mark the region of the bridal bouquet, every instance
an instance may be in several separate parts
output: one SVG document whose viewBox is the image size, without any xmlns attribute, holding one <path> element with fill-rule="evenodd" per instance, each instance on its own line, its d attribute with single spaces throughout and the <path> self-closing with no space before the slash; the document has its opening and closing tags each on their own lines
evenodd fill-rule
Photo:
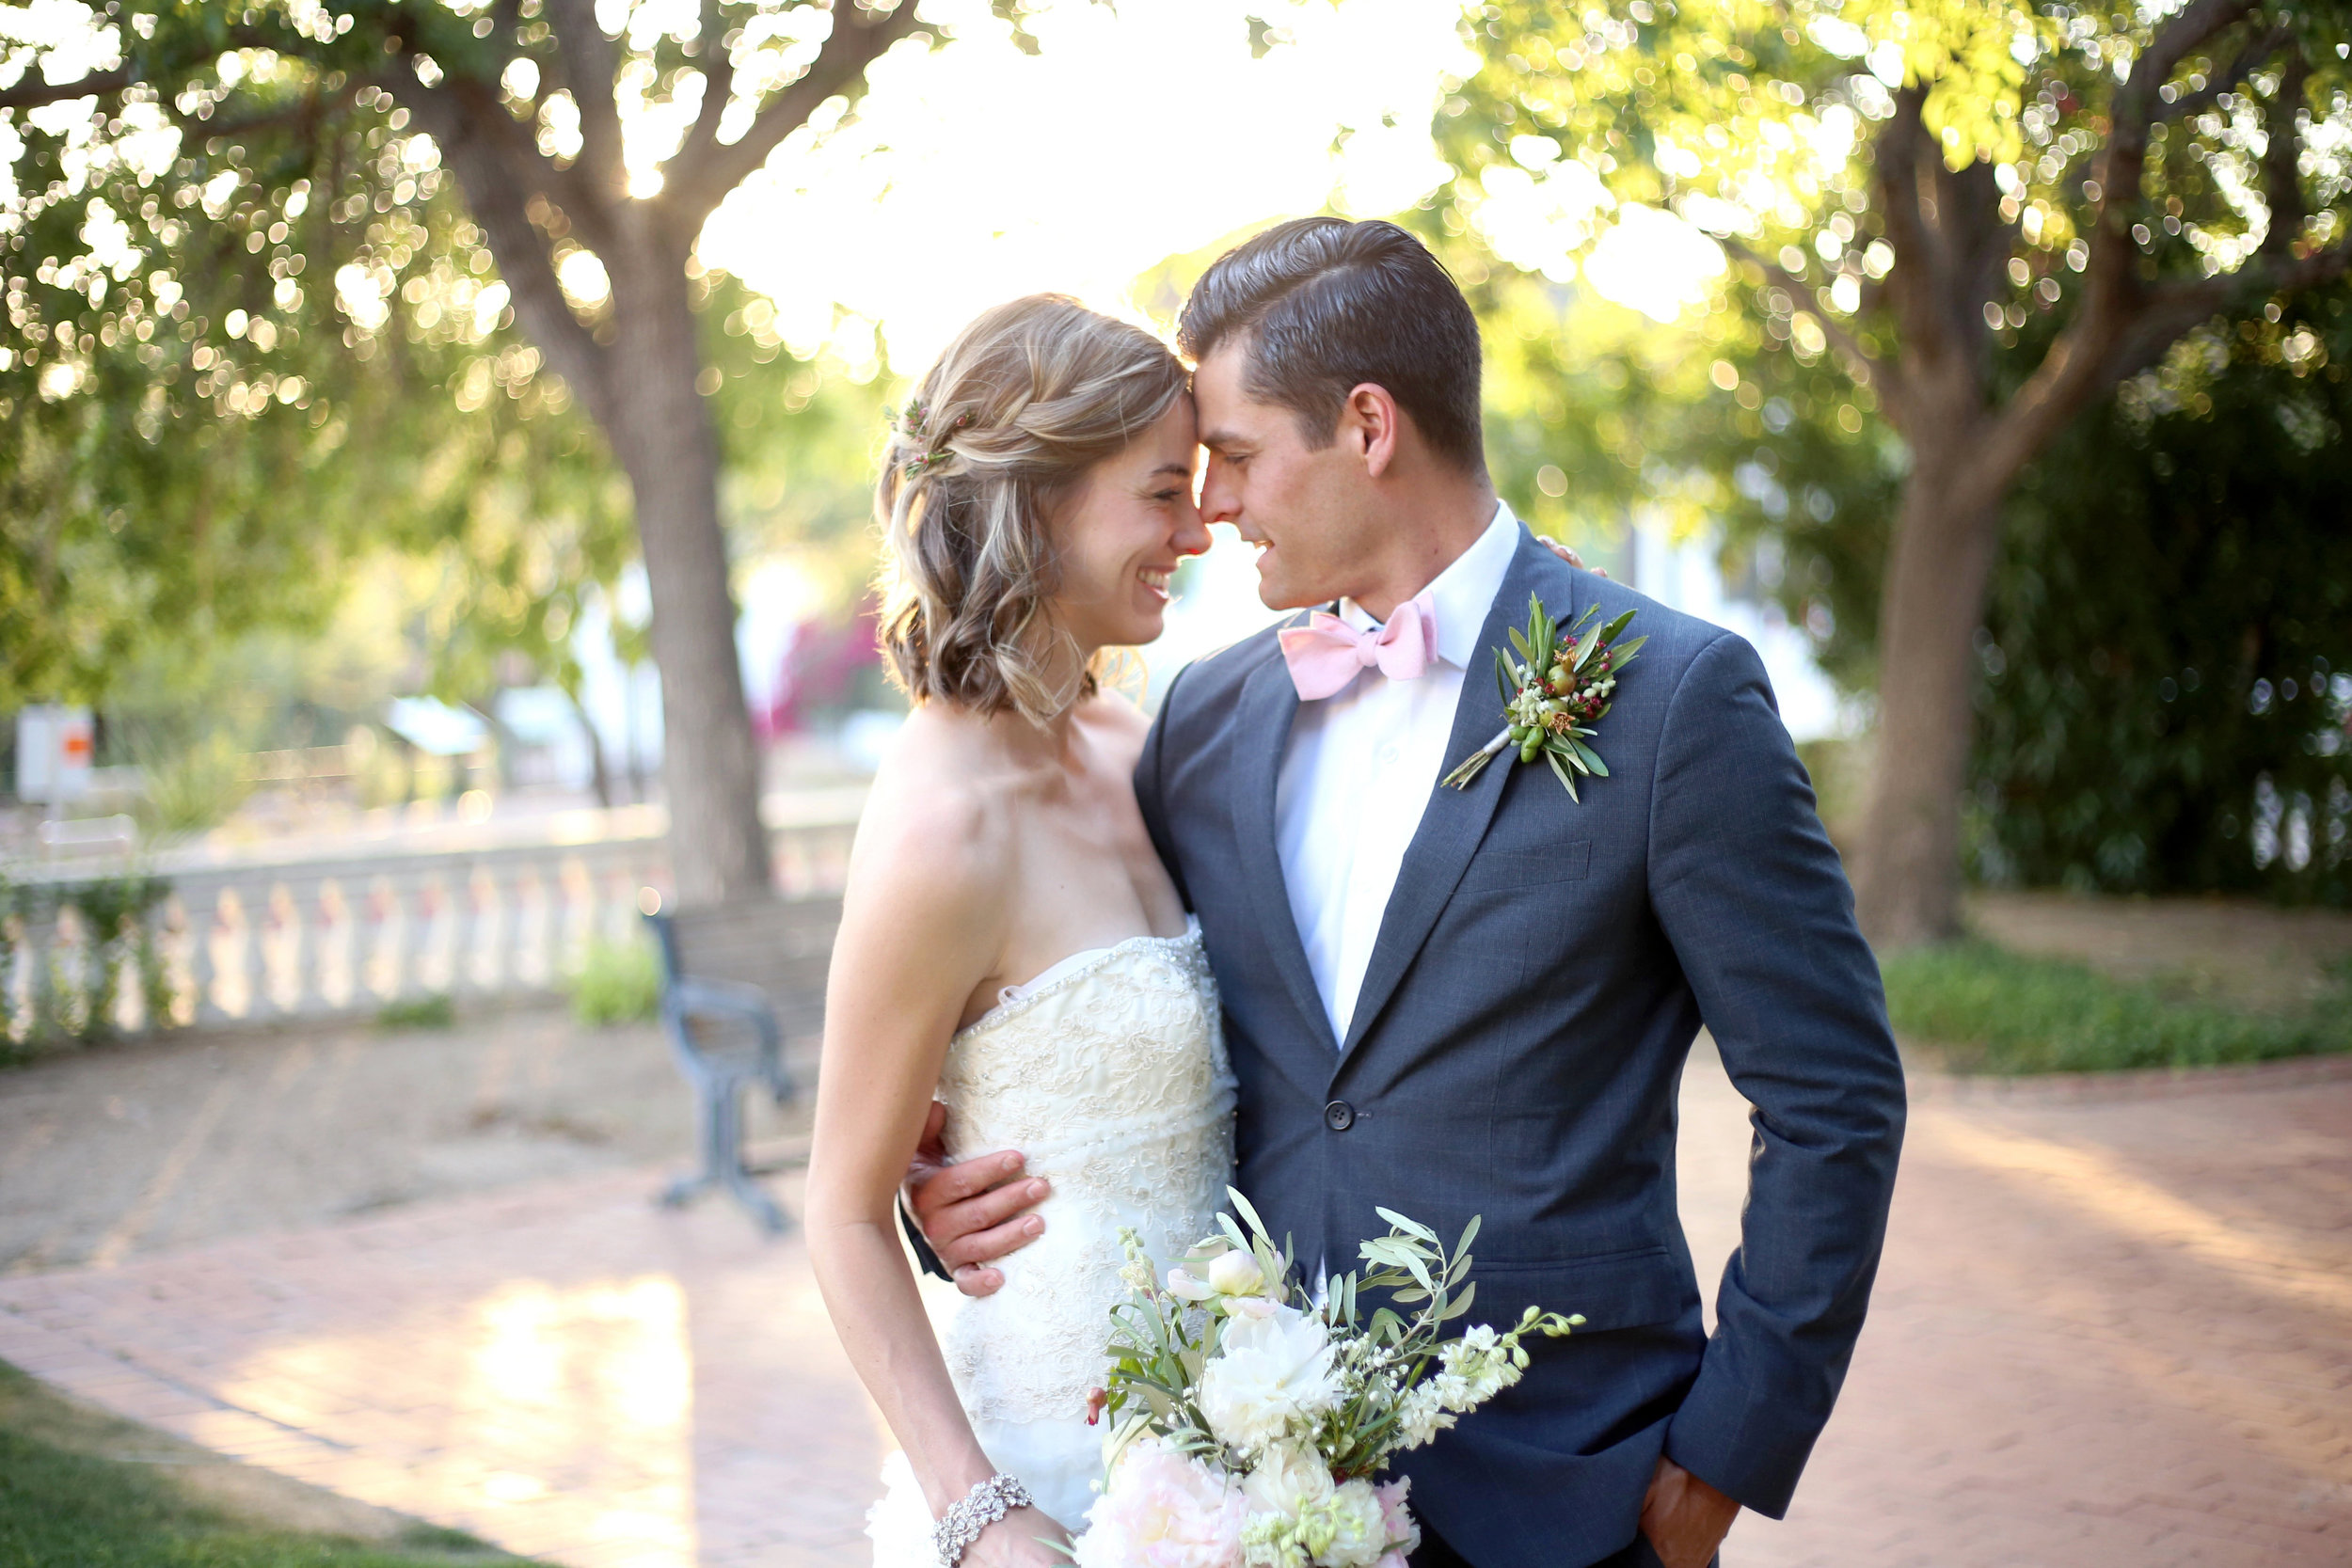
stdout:
<svg viewBox="0 0 2352 1568">
<path fill-rule="evenodd" d="M 1450 1254 L 1431 1228 L 1382 1208 L 1391 1232 L 1360 1246 L 1368 1272 L 1325 1282 L 1320 1301 L 1291 1282 L 1291 1258 L 1276 1249 L 1248 1199 L 1228 1189 L 1248 1234 L 1231 1216 L 1162 1278 L 1136 1237 L 1126 1232 L 1128 1301 L 1113 1309 L 1112 1365 L 1102 1398 L 1107 1474 L 1073 1553 L 1079 1568 L 1402 1568 L 1421 1535 L 1406 1507 L 1406 1479 L 1375 1481 L 1392 1453 L 1420 1446 L 1518 1378 L 1530 1360 L 1519 1341 L 1531 1332 L 1558 1338 L 1584 1320 L 1530 1308 L 1508 1333 L 1483 1324 L 1448 1339 L 1443 1326 L 1470 1310 L 1475 1287 L 1463 1284 L 1479 1222 L 1473 1218 Z M 1384 1290 L 1410 1317 L 1384 1305 L 1360 1317 L 1360 1300 Z"/>
</svg>

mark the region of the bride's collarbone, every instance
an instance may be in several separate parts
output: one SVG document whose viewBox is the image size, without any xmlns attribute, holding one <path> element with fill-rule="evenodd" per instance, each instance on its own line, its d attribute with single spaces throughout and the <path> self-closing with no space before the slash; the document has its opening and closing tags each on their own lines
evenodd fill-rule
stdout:
<svg viewBox="0 0 2352 1568">
<path fill-rule="evenodd" d="M 1184 911 L 1145 829 L 1132 792 L 1130 766 L 1102 744 L 1083 748 L 1092 765 L 1083 769 L 1053 767 L 1006 755 L 984 736 L 960 747 L 952 727 L 935 725 L 922 744 L 893 759 L 899 765 L 877 793 L 873 806 L 902 820 L 928 816 L 930 826 L 905 835 L 899 849 L 923 854 L 923 846 L 956 856 L 991 885 L 998 960 L 969 999 L 960 1026 L 968 1027 L 997 1006 L 1004 988 L 1023 987 L 1069 958 L 1144 937 L 1174 939 L 1185 930 Z"/>
</svg>

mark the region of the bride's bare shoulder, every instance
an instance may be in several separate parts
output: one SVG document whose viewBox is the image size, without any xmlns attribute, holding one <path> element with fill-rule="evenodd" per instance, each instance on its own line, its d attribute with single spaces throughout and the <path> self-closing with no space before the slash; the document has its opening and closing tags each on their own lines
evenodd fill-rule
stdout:
<svg viewBox="0 0 2352 1568">
<path fill-rule="evenodd" d="M 996 964 L 1017 867 L 1003 773 L 936 714 L 918 708 L 885 752 L 866 804 L 850 854 L 834 968 L 842 1017 L 869 1022 L 883 1015 L 933 1018 L 942 1040 Z"/>
<path fill-rule="evenodd" d="M 851 874 L 893 881 L 911 874 L 936 887 L 946 883 L 988 884 L 1005 874 L 1013 783 L 991 756 L 983 736 L 962 716 L 932 705 L 914 709 L 885 754 L 877 771 L 858 832 Z"/>
</svg>

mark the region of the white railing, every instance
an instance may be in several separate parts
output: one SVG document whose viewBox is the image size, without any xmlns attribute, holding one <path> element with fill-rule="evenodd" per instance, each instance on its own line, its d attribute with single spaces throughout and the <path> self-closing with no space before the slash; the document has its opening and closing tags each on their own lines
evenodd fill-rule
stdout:
<svg viewBox="0 0 2352 1568">
<path fill-rule="evenodd" d="M 105 1004 L 115 1032 L 140 1033 L 161 1026 L 203 1028 L 373 1014 L 389 1004 L 436 996 L 465 999 L 550 991 L 578 967 L 592 942 L 635 940 L 646 888 L 666 901 L 672 888 L 665 841 L 636 834 L 584 843 L 523 845 L 264 865 L 190 868 L 167 873 L 171 893 L 145 916 L 145 928 L 104 941 L 72 906 L 13 918 L 0 990 L 0 1033 L 24 1037 L 49 995 L 87 992 L 106 963 L 117 964 L 121 978 Z M 819 816 L 774 829 L 771 839 L 778 889 L 788 895 L 838 890 L 855 821 Z M 160 984 L 141 984 L 138 953 L 142 933 Z"/>
</svg>

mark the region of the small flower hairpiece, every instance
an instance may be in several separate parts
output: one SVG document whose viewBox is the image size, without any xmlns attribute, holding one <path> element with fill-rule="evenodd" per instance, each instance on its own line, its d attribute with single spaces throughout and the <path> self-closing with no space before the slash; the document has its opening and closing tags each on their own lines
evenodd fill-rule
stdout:
<svg viewBox="0 0 2352 1568">
<path fill-rule="evenodd" d="M 960 414 L 926 451 L 902 466 L 902 473 L 909 478 L 917 477 L 928 469 L 953 457 L 946 445 L 958 433 L 974 423 L 974 414 L 968 409 Z M 927 410 L 919 399 L 910 400 L 902 417 L 884 408 L 894 432 L 912 443 L 923 443 Z"/>
</svg>

